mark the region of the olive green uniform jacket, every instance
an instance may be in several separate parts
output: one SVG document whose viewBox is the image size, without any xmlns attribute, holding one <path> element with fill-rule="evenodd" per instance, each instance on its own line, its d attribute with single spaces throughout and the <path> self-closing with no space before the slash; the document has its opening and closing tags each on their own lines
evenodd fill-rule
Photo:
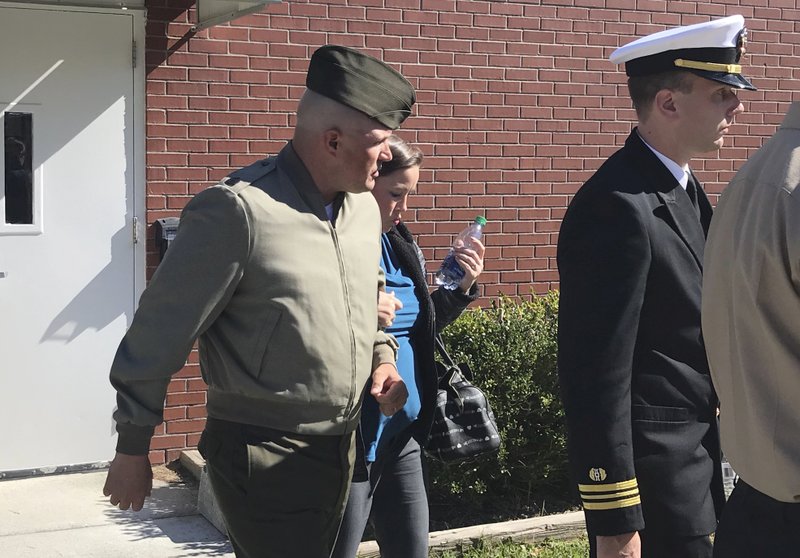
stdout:
<svg viewBox="0 0 800 558">
<path fill-rule="evenodd" d="M 381 218 L 372 194 L 340 194 L 334 203 L 335 222 L 328 220 L 322 197 L 290 143 L 276 156 L 242 169 L 220 183 L 196 195 L 184 208 L 178 233 L 143 295 L 131 326 L 118 349 L 111 371 L 111 381 L 118 393 L 115 415 L 119 437 L 117 451 L 130 454 L 146 454 L 153 430 L 163 419 L 164 400 L 170 377 L 182 368 L 196 339 L 203 378 L 208 385 L 207 410 L 210 417 L 303 434 L 343 435 L 357 428 L 361 391 L 375 365 L 394 361 L 395 340 L 377 329 L 377 291 L 384 286 L 379 266 Z"/>
</svg>

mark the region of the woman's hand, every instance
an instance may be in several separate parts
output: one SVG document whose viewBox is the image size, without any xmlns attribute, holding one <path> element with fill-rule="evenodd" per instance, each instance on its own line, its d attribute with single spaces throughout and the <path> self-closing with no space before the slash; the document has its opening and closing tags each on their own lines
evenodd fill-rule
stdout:
<svg viewBox="0 0 800 558">
<path fill-rule="evenodd" d="M 379 291 L 378 302 L 378 327 L 383 328 L 390 327 L 392 324 L 395 317 L 396 311 L 403 307 L 402 303 L 399 299 L 395 297 L 394 292 Z"/>
<path fill-rule="evenodd" d="M 459 286 L 463 293 L 468 293 L 483 270 L 484 266 L 483 260 L 485 252 L 485 247 L 480 240 L 472 238 L 470 242 L 470 247 L 466 247 L 462 246 L 453 248 L 455 257 L 460 267 L 464 270 L 465 275 Z"/>
</svg>

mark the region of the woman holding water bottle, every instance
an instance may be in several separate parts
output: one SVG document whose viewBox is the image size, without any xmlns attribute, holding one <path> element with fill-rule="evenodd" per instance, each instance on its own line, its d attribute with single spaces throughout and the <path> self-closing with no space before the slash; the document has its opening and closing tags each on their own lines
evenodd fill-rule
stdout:
<svg viewBox="0 0 800 558">
<path fill-rule="evenodd" d="M 383 217 L 382 266 L 386 275 L 386 294 L 380 304 L 393 304 L 396 310 L 394 321 L 390 322 L 382 315 L 382 324 L 398 340 L 397 367 L 408 388 L 409 396 L 405 407 L 390 417 L 381 415 L 372 397 L 364 397 L 360 425 L 356 443 L 356 463 L 347 506 L 332 558 L 354 558 L 370 516 L 383 558 L 428 558 L 428 502 L 424 483 L 421 446 L 427 437 L 436 400 L 438 381 L 434 364 L 434 339 L 436 334 L 457 318 L 478 295 L 476 280 L 483 270 L 484 245 L 477 238 L 456 244 L 451 251 L 464 273 L 456 289 L 441 287 L 430 293 L 426 280 L 425 262 L 420 249 L 402 220 L 408 197 L 416 188 L 423 156 L 421 152 L 396 136 L 390 136 L 389 143 L 393 159 L 383 164 L 373 192 Z"/>
</svg>

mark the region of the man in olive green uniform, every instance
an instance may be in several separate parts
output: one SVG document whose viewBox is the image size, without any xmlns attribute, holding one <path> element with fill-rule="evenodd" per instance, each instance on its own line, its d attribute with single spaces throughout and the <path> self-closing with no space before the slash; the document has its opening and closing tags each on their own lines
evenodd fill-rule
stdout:
<svg viewBox="0 0 800 558">
<path fill-rule="evenodd" d="M 378 60 L 348 48 L 328 45 L 317 50 L 310 61 L 305 93 L 299 104 L 294 138 L 275 156 L 241 169 L 193 198 L 183 211 L 179 231 L 146 291 L 112 366 L 111 381 L 117 391 L 117 451 L 103 492 L 122 509 L 140 510 L 152 484 L 148 450 L 154 427 L 163 420 L 163 402 L 170 377 L 180 369 L 197 339 L 203 379 L 208 383 L 207 424 L 199 445 L 237 557 L 323 558 L 329 556 L 343 510 L 352 469 L 353 435 L 359 418 L 361 389 L 372 374 L 371 392 L 387 416 L 402 408 L 407 392 L 394 365 L 394 339 L 377 329 L 377 292 L 383 285 L 379 270 L 381 217 L 370 193 L 382 161 L 392 158 L 386 140 L 408 115 L 415 100 L 414 89 L 400 74 Z"/>
</svg>

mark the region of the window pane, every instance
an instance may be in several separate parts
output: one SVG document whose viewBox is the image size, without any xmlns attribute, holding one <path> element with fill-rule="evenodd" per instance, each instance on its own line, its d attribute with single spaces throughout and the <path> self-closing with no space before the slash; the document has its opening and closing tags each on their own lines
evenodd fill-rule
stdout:
<svg viewBox="0 0 800 558">
<path fill-rule="evenodd" d="M 5 175 L 5 222 L 11 224 L 33 224 L 32 163 L 32 114 L 27 113 L 7 112 L 4 117 Z"/>
</svg>

